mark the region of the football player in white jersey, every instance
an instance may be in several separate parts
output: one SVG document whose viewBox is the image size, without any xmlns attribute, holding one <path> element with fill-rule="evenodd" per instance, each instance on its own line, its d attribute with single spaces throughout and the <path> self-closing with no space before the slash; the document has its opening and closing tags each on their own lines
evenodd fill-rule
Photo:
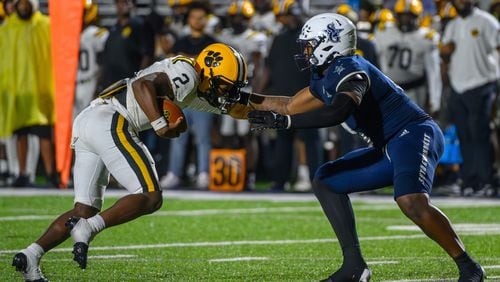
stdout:
<svg viewBox="0 0 500 282">
<path fill-rule="evenodd" d="M 107 39 L 109 34 L 105 28 L 101 28 L 95 25 L 98 12 L 98 5 L 91 0 L 84 0 L 84 5 L 83 27 L 80 39 L 79 62 L 76 85 L 76 92 L 73 111 L 73 117 L 76 117 L 84 108 L 88 106 L 96 93 L 97 79 L 99 70 L 99 66 L 97 62 L 98 53 L 103 51 Z"/>
<path fill-rule="evenodd" d="M 182 56 L 170 58 L 160 61 L 137 73 L 135 77 L 121 80 L 106 89 L 74 119 L 72 143 L 75 153 L 74 183 L 75 203 L 74 208 L 60 215 L 38 240 L 14 256 L 12 265 L 21 273 L 26 281 L 47 281 L 39 267 L 41 255 L 65 241 L 70 235 L 74 242 L 74 259 L 82 269 L 86 268 L 88 246 L 91 239 L 105 228 L 128 222 L 140 216 L 152 213 L 162 206 L 162 195 L 159 185 L 154 161 L 146 147 L 138 138 L 138 132 L 152 127 L 160 137 L 176 137 L 187 128 L 186 121 L 181 118 L 172 124 L 167 123 L 160 106 L 164 99 L 169 99 L 182 108 L 189 107 L 197 110 L 223 114 L 230 114 L 236 117 L 246 118 L 247 111 L 240 111 L 243 105 L 238 106 L 234 104 L 239 98 L 239 89 L 246 84 L 247 68 L 243 57 L 233 48 L 221 43 L 208 45 L 195 60 Z M 109 179 L 110 174 L 131 193 L 120 199 L 111 207 L 101 212 L 105 189 Z"/>
<path fill-rule="evenodd" d="M 418 20 L 422 13 L 423 9 L 421 0 L 398 0 L 395 5 L 394 9 L 397 20 L 396 26 L 389 26 L 385 29 L 375 33 L 375 42 L 381 67 L 384 72 L 388 76 L 405 90 L 408 96 L 421 107 L 433 114 L 439 110 L 441 97 L 442 85 L 440 73 L 440 62 L 438 46 L 439 38 L 439 34 L 434 30 L 424 27 L 419 27 Z"/>
</svg>

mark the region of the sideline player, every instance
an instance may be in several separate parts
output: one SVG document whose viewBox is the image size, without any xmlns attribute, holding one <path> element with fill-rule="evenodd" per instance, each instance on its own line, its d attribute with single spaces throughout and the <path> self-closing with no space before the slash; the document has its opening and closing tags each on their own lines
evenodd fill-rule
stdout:
<svg viewBox="0 0 500 282">
<path fill-rule="evenodd" d="M 249 94 L 250 105 L 262 111 L 253 111 L 247 116 L 256 129 L 265 128 L 287 129 L 327 127 L 344 123 L 371 141 L 372 146 L 355 150 L 336 160 L 325 163 L 316 171 L 313 189 L 340 243 L 343 253 L 343 265 L 325 281 L 369 281 L 371 273 L 362 255 L 355 225 L 354 215 L 348 193 L 371 190 L 394 185 L 394 199 L 404 214 L 423 230 L 425 234 L 438 243 L 455 261 L 459 269 L 460 281 L 483 281 L 485 274 L 481 266 L 469 256 L 447 217 L 429 201 L 434 172 L 443 150 L 443 135 L 436 122 L 406 96 L 403 90 L 380 71 L 360 56 L 354 55 L 356 43 L 356 31 L 352 22 L 339 14 L 327 13 L 314 16 L 306 22 L 299 37 L 303 47 L 303 55 L 298 55 L 312 71 L 310 85 L 291 97 L 267 97 L 254 94 Z"/>
<path fill-rule="evenodd" d="M 140 216 L 152 213 L 162 206 L 162 193 L 160 189 L 154 161 L 146 147 L 138 138 L 138 132 L 152 127 L 160 137 L 173 138 L 187 129 L 185 120 L 179 119 L 173 124 L 168 123 L 160 110 L 158 99 L 169 99 L 182 108 L 189 107 L 197 110 L 243 117 L 233 104 L 240 88 L 246 84 L 247 68 L 242 55 L 227 45 L 218 43 L 207 46 L 195 60 L 182 56 L 178 56 L 160 61 L 137 73 L 135 77 L 121 80 L 108 88 L 76 117 L 73 126 L 72 146 L 76 156 L 74 172 L 75 198 L 74 208 L 60 215 L 49 227 L 41 237 L 25 249 L 15 255 L 12 263 L 27 281 L 47 281 L 41 271 L 39 265 L 42 255 L 66 240 L 71 235 L 74 242 L 74 259 L 82 269 L 86 268 L 88 246 L 91 239 L 103 229 L 130 221 Z M 101 212 L 105 189 L 108 182 L 110 173 L 131 193 L 121 198 L 111 207 Z"/>
<path fill-rule="evenodd" d="M 103 51 L 105 46 L 109 33 L 105 28 L 98 27 L 95 23 L 97 21 L 98 9 L 97 3 L 90 1 L 85 1 L 84 7 L 83 26 L 80 39 L 79 62 L 74 105 L 73 110 L 73 117 L 76 117 L 82 110 L 88 106 L 93 99 L 96 93 L 97 81 L 99 70 L 99 66 L 97 62 L 98 53 Z"/>
<path fill-rule="evenodd" d="M 394 10 L 396 17 L 396 25 L 388 27 L 375 33 L 375 43 L 380 60 L 381 70 L 396 83 L 405 90 L 406 94 L 419 106 L 433 115 L 440 109 L 442 82 L 440 72 L 440 60 L 438 47 L 439 35 L 435 30 L 425 27 L 419 27 L 419 20 L 422 15 L 423 7 L 421 0 L 398 0 L 395 5 Z"/>
</svg>

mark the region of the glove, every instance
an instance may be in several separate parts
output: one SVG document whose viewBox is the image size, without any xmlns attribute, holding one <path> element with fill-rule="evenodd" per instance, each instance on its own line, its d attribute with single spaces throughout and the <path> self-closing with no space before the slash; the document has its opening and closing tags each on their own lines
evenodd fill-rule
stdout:
<svg viewBox="0 0 500 282">
<path fill-rule="evenodd" d="M 251 111 L 248 115 L 248 120 L 252 125 L 252 130 L 273 129 L 288 129 L 290 126 L 290 115 L 283 115 L 270 111 Z"/>
</svg>

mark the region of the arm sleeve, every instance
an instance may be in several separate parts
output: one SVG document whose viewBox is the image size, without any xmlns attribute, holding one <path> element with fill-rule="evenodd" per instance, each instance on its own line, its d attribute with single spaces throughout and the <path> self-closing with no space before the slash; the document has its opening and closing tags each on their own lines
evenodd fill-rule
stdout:
<svg viewBox="0 0 500 282">
<path fill-rule="evenodd" d="M 331 104 L 317 110 L 300 114 L 290 116 L 290 128 L 315 128 L 328 127 L 340 124 L 348 118 L 356 108 L 369 87 L 368 79 L 366 75 L 360 73 L 355 75 L 340 84 L 337 89 L 337 92 Z M 354 98 L 342 92 L 347 92 L 354 93 L 359 100 L 355 102 Z"/>
<path fill-rule="evenodd" d="M 453 39 L 454 31 L 454 22 L 453 20 L 447 24 L 442 37 L 441 38 L 441 43 L 444 45 L 453 42 L 454 38 Z"/>
<path fill-rule="evenodd" d="M 290 119 L 290 128 L 298 129 L 305 128 L 318 128 L 334 126 L 339 124 L 346 120 L 349 115 L 353 112 L 357 105 L 351 97 L 343 93 L 337 93 L 331 105 L 325 106 L 314 111 L 295 115 L 292 115 Z"/>
</svg>

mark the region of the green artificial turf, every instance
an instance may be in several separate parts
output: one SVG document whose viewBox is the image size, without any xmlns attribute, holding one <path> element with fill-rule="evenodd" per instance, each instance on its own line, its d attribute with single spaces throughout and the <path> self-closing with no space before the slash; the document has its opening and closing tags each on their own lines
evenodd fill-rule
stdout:
<svg viewBox="0 0 500 282">
<path fill-rule="evenodd" d="M 329 224 L 316 201 L 286 202 L 247 200 L 192 200 L 166 199 L 161 210 L 152 215 L 142 217 L 129 223 L 104 230 L 91 242 L 87 269 L 82 272 L 72 260 L 71 248 L 72 242 L 68 240 L 52 252 L 45 255 L 42 261 L 42 269 L 46 277 L 54 281 L 316 281 L 325 278 L 338 268 L 342 262 L 340 249 Z M 355 201 L 354 206 L 363 253 L 373 273 L 372 281 L 412 280 L 417 281 L 456 281 L 458 274 L 455 264 L 435 243 L 423 235 L 422 231 L 392 230 L 388 226 L 412 226 L 411 222 L 399 211 L 395 203 Z M 16 251 L 25 247 L 38 238 L 55 216 L 72 207 L 72 196 L 40 196 L 18 197 L 5 196 L 0 198 L 0 281 L 23 281 L 10 265 L 12 257 Z M 469 228 L 458 232 L 471 255 L 485 266 L 491 281 L 500 281 L 500 205 L 474 206 L 473 207 L 443 206 L 443 210 L 455 225 L 472 224 L 488 224 L 483 226 Z M 111 205 L 116 199 L 106 198 L 105 206 Z"/>
</svg>

